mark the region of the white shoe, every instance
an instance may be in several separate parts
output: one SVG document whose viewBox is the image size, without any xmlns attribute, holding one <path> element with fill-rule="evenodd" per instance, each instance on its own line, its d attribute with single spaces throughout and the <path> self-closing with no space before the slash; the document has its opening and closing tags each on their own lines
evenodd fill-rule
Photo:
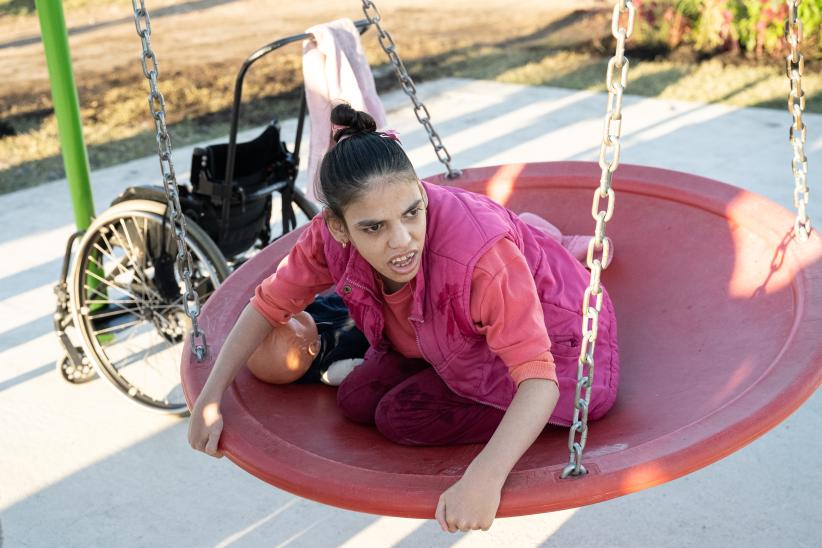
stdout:
<svg viewBox="0 0 822 548">
<path fill-rule="evenodd" d="M 363 363 L 364 359 L 346 359 L 333 362 L 325 372 L 321 376 L 321 381 L 326 384 L 332 386 L 339 386 L 343 381 L 351 372 L 354 368 Z"/>
</svg>

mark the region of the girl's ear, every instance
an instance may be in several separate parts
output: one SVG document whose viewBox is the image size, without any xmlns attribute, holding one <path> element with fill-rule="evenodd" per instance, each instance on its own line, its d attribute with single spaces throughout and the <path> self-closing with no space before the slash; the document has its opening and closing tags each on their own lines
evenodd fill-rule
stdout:
<svg viewBox="0 0 822 548">
<path fill-rule="evenodd" d="M 421 182 L 418 179 L 417 183 L 423 202 L 425 208 L 427 209 L 428 205 L 428 197 L 426 192 Z"/>
<path fill-rule="evenodd" d="M 348 244 L 350 239 L 344 222 L 326 207 L 323 211 L 324 219 L 327 227 L 331 233 L 333 238 L 337 241 L 345 248 Z"/>
</svg>

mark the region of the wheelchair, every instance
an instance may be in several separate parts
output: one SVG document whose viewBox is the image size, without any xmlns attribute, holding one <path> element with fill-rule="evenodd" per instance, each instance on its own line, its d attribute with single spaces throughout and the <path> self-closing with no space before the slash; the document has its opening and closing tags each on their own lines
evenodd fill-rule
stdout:
<svg viewBox="0 0 822 548">
<path fill-rule="evenodd" d="M 55 289 L 58 304 L 53 323 L 64 352 L 55 365 L 65 381 L 78 384 L 99 375 L 135 404 L 163 413 L 184 415 L 188 411 L 180 383 L 179 367 L 184 338 L 191 332 L 191 320 L 186 316 L 181 289 L 185 284 L 175 265 L 177 229 L 169 218 L 166 194 L 161 186 L 130 186 L 84 231 L 73 234 L 67 244 L 60 279 Z M 236 144 L 243 78 L 252 63 L 279 47 L 311 37 L 304 34 L 278 40 L 254 52 L 243 64 L 236 81 L 229 142 L 193 150 L 189 183 L 178 187 L 180 203 L 186 219 L 186 243 L 193 259 L 192 284 L 202 304 L 229 274 L 266 245 L 319 213 L 317 206 L 295 186 L 299 163 L 299 148 L 307 109 L 304 93 L 299 115 L 294 151 L 290 151 L 280 137 L 280 125 L 273 119 L 256 139 Z M 278 207 L 282 224 L 274 231 L 270 222 L 274 208 Z M 369 26 L 367 21 L 355 22 L 362 33 Z"/>
</svg>

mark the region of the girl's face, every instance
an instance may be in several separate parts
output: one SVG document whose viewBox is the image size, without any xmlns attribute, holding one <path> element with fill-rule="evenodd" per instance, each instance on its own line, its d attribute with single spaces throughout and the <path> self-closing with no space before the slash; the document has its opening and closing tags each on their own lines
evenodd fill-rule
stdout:
<svg viewBox="0 0 822 548">
<path fill-rule="evenodd" d="M 416 177 L 405 175 L 401 179 L 377 182 L 357 200 L 348 205 L 344 212 L 345 227 L 336 231 L 331 223 L 332 231 L 340 242 L 349 241 L 359 253 L 379 274 L 388 292 L 395 292 L 415 277 L 419 269 L 426 233 L 426 196 Z"/>
</svg>

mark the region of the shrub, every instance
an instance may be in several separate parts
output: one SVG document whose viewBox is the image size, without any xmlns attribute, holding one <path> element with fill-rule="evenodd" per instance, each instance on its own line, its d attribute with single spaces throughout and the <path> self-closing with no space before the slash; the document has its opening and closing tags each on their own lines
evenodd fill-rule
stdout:
<svg viewBox="0 0 822 548">
<path fill-rule="evenodd" d="M 788 11 L 787 2 L 779 0 L 632 0 L 638 11 L 635 29 L 636 41 L 647 46 L 674 49 L 684 44 L 701 53 L 712 54 L 725 51 L 744 52 L 756 57 L 783 55 L 788 51 L 784 34 L 784 26 Z M 822 57 L 822 41 L 820 37 L 822 22 L 822 0 L 805 0 L 800 4 L 798 13 L 803 25 L 802 51 L 809 56 Z"/>
</svg>

